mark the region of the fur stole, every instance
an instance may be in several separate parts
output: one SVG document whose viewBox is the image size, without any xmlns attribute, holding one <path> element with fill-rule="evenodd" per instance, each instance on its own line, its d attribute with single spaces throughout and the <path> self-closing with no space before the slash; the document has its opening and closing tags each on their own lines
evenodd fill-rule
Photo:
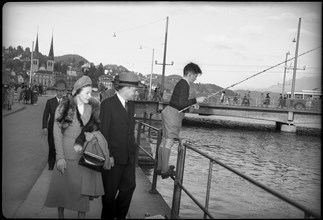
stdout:
<svg viewBox="0 0 323 220">
<path fill-rule="evenodd" d="M 77 115 L 77 118 L 82 128 L 81 134 L 76 138 L 75 144 L 77 144 L 83 146 L 83 145 L 85 141 L 85 136 L 84 132 L 89 132 L 96 131 L 100 129 L 100 121 L 99 117 L 100 111 L 100 102 L 96 99 L 92 97 L 92 98 L 89 99 L 89 104 L 91 105 L 92 109 L 91 116 L 87 124 L 84 127 L 82 120 L 81 121 L 81 116 L 77 108 L 77 106 L 74 100 L 74 98 L 68 99 L 69 98 L 64 98 L 61 104 L 57 107 L 57 111 L 58 113 L 56 119 L 60 126 L 62 133 L 70 126 L 73 121 L 75 114 Z"/>
</svg>

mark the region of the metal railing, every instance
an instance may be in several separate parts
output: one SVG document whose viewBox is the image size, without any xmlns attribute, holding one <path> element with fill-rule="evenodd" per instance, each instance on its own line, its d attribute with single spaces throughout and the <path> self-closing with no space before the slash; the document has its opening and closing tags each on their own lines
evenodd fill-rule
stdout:
<svg viewBox="0 0 323 220">
<path fill-rule="evenodd" d="M 157 174 L 156 169 L 157 171 L 158 152 L 159 146 L 161 142 L 162 134 L 162 130 L 161 128 L 157 128 L 151 125 L 151 116 L 150 114 L 149 123 L 148 125 L 147 123 L 140 121 L 136 121 L 138 125 L 137 130 L 137 146 L 138 144 L 137 152 L 137 156 L 140 148 L 147 156 L 151 158 L 151 159 L 154 163 L 153 177 L 152 182 L 152 187 L 149 192 L 154 194 L 158 193 L 157 188 L 156 190 L 157 182 Z M 140 140 L 141 138 L 141 134 L 145 132 L 147 130 L 146 127 L 148 127 L 148 136 L 150 139 L 151 135 L 151 130 L 152 130 L 157 132 L 157 140 L 156 147 L 155 158 L 141 146 Z"/>
<path fill-rule="evenodd" d="M 262 189 L 293 206 L 300 210 L 304 212 L 304 218 L 308 218 L 312 217 L 320 219 L 321 215 L 313 211 L 291 199 L 290 199 L 259 182 L 232 168 L 224 164 L 216 159 L 197 149 L 187 143 L 183 143 L 182 140 L 174 140 L 178 142 L 178 149 L 176 171 L 176 177 L 171 177 L 174 181 L 174 187 L 171 211 L 171 219 L 178 219 L 179 215 L 181 196 L 182 189 L 192 200 L 204 213 L 203 218 L 205 219 L 207 216 L 212 219 L 216 218 L 208 211 L 210 192 L 211 185 L 212 173 L 213 164 L 217 164 L 221 166 L 246 180 L 251 183 Z M 183 185 L 183 180 L 185 165 L 186 150 L 187 148 L 194 151 L 209 160 L 208 179 L 206 189 L 206 195 L 204 207 Z M 137 132 L 137 138 L 138 152 L 139 148 L 149 156 L 154 162 L 154 167 L 152 183 L 152 187 L 149 192 L 152 193 L 159 193 L 156 189 L 157 181 L 157 171 L 158 151 L 162 136 L 162 129 L 154 127 L 148 124 L 137 120 L 138 125 Z M 148 127 L 150 138 L 150 129 L 157 131 L 157 138 L 155 158 L 140 145 L 140 140 L 141 134 L 147 130 L 146 127 Z"/>
<path fill-rule="evenodd" d="M 313 211 L 291 199 L 290 199 L 257 181 L 230 167 L 226 165 L 214 158 L 186 143 L 182 143 L 182 141 L 179 141 L 178 149 L 177 164 L 176 174 L 174 188 L 172 207 L 171 214 L 171 218 L 179 218 L 179 212 L 181 196 L 181 189 L 183 189 L 194 202 L 203 210 L 205 219 L 207 214 L 211 218 L 215 218 L 208 212 L 209 196 L 211 184 L 212 170 L 213 163 L 215 163 L 219 165 L 241 177 L 251 183 L 284 201 L 300 210 L 304 212 L 304 218 L 308 218 L 312 217 L 320 219 L 321 215 Z M 196 200 L 185 188 L 183 185 L 183 179 L 185 160 L 186 150 L 187 148 L 196 152 L 209 160 L 209 167 L 208 176 L 207 191 L 205 203 L 204 207 L 199 203 L 195 202 Z"/>
</svg>

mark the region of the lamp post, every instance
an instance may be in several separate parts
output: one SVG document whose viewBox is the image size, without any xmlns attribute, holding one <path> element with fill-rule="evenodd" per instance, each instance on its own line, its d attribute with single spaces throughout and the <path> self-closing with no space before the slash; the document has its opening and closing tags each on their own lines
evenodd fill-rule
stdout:
<svg viewBox="0 0 323 220">
<path fill-rule="evenodd" d="M 290 55 L 290 54 L 289 50 L 286 54 L 285 63 L 284 71 L 283 84 L 282 91 L 282 95 L 284 95 L 285 89 L 285 80 L 286 76 L 287 62 L 288 55 Z"/>
<path fill-rule="evenodd" d="M 149 89 L 149 100 L 151 97 L 152 83 L 153 68 L 154 62 L 154 49 L 152 49 L 152 57 L 151 72 L 150 78 Z"/>
<path fill-rule="evenodd" d="M 31 86 L 31 80 L 33 69 L 33 51 L 34 43 L 32 40 L 32 44 L 31 57 L 30 72 L 29 86 L 30 84 Z"/>
<path fill-rule="evenodd" d="M 164 49 L 163 64 L 162 74 L 161 89 L 161 97 L 163 97 L 164 89 L 164 83 L 165 73 L 166 57 L 167 41 L 168 24 L 168 17 L 167 15 L 166 21 L 166 25 L 165 40 Z"/>
<path fill-rule="evenodd" d="M 295 58 L 293 72 L 292 86 L 291 91 L 291 95 L 292 103 L 295 96 L 294 97 L 295 88 L 296 75 L 297 65 L 298 50 L 299 44 L 300 31 L 301 23 L 301 18 L 299 18 L 298 30 L 297 37 L 295 53 Z"/>
<path fill-rule="evenodd" d="M 156 49 L 152 48 L 152 56 L 151 71 L 150 77 L 149 88 L 149 92 L 148 97 L 151 97 L 152 81 L 153 70 L 154 62 L 154 50 Z M 139 49 L 141 50 L 144 48 L 140 45 Z"/>
</svg>

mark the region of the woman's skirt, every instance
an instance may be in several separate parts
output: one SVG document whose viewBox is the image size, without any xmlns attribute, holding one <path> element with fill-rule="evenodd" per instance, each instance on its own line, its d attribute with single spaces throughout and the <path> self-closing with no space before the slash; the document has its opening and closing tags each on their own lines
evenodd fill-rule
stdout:
<svg viewBox="0 0 323 220">
<path fill-rule="evenodd" d="M 182 121 L 184 117 L 184 113 L 182 112 L 178 113 L 178 110 L 170 106 L 166 106 L 162 112 L 162 122 L 163 136 L 168 139 L 177 138 L 179 138 L 179 134 L 182 127 Z"/>
<path fill-rule="evenodd" d="M 48 193 L 47 198 L 45 202 L 45 206 L 50 207 L 62 207 L 71 210 L 86 212 L 90 211 L 89 210 L 89 196 L 97 196 L 104 195 L 104 192 L 102 180 L 100 172 L 93 171 L 85 167 L 83 167 L 78 164 L 78 160 L 66 160 L 66 167 L 65 172 L 63 175 L 57 170 L 56 165 L 53 171 L 52 178 L 50 184 Z"/>
</svg>

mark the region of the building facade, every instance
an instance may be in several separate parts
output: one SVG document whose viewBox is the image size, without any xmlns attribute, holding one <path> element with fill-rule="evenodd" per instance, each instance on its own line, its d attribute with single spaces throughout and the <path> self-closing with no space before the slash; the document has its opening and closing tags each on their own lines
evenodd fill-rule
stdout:
<svg viewBox="0 0 323 220">
<path fill-rule="evenodd" d="M 113 84 L 112 85 L 113 77 L 110 75 L 104 74 L 106 75 L 102 75 L 100 77 L 99 75 L 98 82 L 99 89 L 101 85 L 108 89 L 112 88 Z"/>
</svg>

